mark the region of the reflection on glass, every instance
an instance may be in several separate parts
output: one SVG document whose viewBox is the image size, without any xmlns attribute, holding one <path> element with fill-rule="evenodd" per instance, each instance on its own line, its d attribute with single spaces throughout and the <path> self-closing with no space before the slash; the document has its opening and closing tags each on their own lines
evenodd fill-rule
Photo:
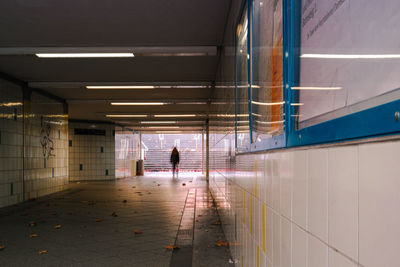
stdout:
<svg viewBox="0 0 400 267">
<path fill-rule="evenodd" d="M 238 119 L 244 117 L 249 116 L 248 95 L 248 62 L 249 58 L 248 49 L 248 19 L 247 10 L 248 9 L 244 10 L 242 18 L 237 28 L 236 43 L 236 64 L 237 71 L 236 75 L 237 83 L 237 115 Z M 242 152 L 250 143 L 250 130 L 248 126 L 244 127 L 237 128 L 238 136 L 237 145 L 237 149 Z"/>
<path fill-rule="evenodd" d="M 296 116 L 297 128 L 303 128 L 346 115 L 374 106 L 399 99 L 400 76 L 398 74 L 400 70 L 400 52 L 399 48 L 400 36 L 392 31 L 400 26 L 400 6 L 396 0 L 387 0 L 384 5 L 379 1 L 353 1 L 302 0 L 300 23 L 301 30 L 300 51 L 300 83 L 292 88 L 298 96 L 297 102 L 303 104 L 294 108 Z"/>
<path fill-rule="evenodd" d="M 283 79 L 283 53 L 282 0 L 255 0 L 253 7 L 253 52 L 252 91 L 252 116 L 253 142 L 260 142 L 273 136 L 283 134 L 284 130 L 284 120 Z"/>
</svg>

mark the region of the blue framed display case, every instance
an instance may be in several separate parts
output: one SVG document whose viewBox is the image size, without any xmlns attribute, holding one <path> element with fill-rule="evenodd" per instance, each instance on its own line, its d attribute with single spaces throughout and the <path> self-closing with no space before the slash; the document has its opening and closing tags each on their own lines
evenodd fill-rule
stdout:
<svg viewBox="0 0 400 267">
<path fill-rule="evenodd" d="M 364 41 L 370 37 L 365 33 L 358 34 L 357 26 L 370 23 L 357 13 L 362 7 L 352 7 L 344 1 L 330 3 L 318 0 L 305 1 L 291 0 L 282 0 L 282 69 L 283 118 L 284 126 L 282 133 L 257 139 L 258 129 L 253 117 L 256 92 L 254 90 L 255 86 L 264 90 L 258 82 L 262 80 L 257 74 L 258 69 L 257 44 L 266 33 L 256 27 L 254 2 L 258 5 L 269 3 L 267 1 L 248 0 L 243 7 L 247 14 L 249 29 L 247 38 L 248 60 L 248 110 L 250 139 L 246 148 L 236 152 L 247 152 L 299 146 L 338 142 L 400 133 L 400 79 L 395 74 L 400 69 L 399 54 L 395 45 L 400 41 L 400 37 L 386 37 L 384 45 Z M 385 25 L 389 10 L 382 10 L 383 15 L 376 15 L 375 22 L 379 27 Z M 400 18 L 393 12 L 391 22 L 400 25 Z M 236 109 L 236 135 L 238 132 L 238 113 Z M 353 23 L 349 25 L 347 19 L 351 16 Z M 361 41 L 355 42 L 353 36 L 357 36 Z M 241 84 L 236 81 L 236 92 Z M 333 42 L 331 38 L 335 38 L 340 41 Z M 236 96 L 236 108 L 239 100 Z"/>
</svg>

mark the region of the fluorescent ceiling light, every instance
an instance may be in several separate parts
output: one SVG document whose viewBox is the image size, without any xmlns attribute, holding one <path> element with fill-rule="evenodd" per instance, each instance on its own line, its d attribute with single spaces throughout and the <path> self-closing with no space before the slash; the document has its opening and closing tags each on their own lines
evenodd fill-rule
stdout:
<svg viewBox="0 0 400 267">
<path fill-rule="evenodd" d="M 159 86 L 155 86 L 158 88 L 168 88 L 173 89 L 171 88 L 182 89 L 195 89 L 210 88 L 210 86 L 206 85 L 161 85 Z"/>
<path fill-rule="evenodd" d="M 147 127 L 145 128 L 153 129 L 157 128 L 168 129 L 177 129 L 181 127 L 177 126 L 149 126 L 151 127 Z"/>
<path fill-rule="evenodd" d="M 109 114 L 107 115 L 106 116 L 106 117 L 111 118 L 136 118 L 147 117 L 147 115 L 143 115 L 129 114 Z"/>
<path fill-rule="evenodd" d="M 143 105 L 165 105 L 168 103 L 160 102 L 112 102 L 111 105 L 118 106 L 126 106 Z"/>
<path fill-rule="evenodd" d="M 211 114 L 211 115 L 219 117 L 235 117 L 235 114 Z M 250 115 L 246 114 L 237 114 L 237 117 L 247 117 Z"/>
<path fill-rule="evenodd" d="M 178 122 L 176 121 L 142 121 L 139 123 L 144 124 L 175 124 Z"/>
<path fill-rule="evenodd" d="M 178 102 L 175 104 L 179 104 L 186 105 L 184 104 L 189 105 L 193 105 L 191 104 L 196 105 L 205 105 L 208 103 L 206 102 Z"/>
<path fill-rule="evenodd" d="M 94 89 L 99 90 L 106 89 L 104 90 L 111 89 L 119 90 L 122 89 L 153 89 L 156 87 L 154 86 L 86 86 L 87 89 Z"/>
<path fill-rule="evenodd" d="M 122 86 L 116 85 L 90 85 L 85 87 L 88 89 L 138 89 L 195 89 L 208 88 L 211 86 L 195 85 L 182 86 L 180 85 L 120 85 Z"/>
<path fill-rule="evenodd" d="M 175 115 L 171 114 L 161 114 L 157 115 L 154 115 L 154 117 L 160 117 L 158 118 L 167 117 L 194 117 L 198 116 L 195 114 L 173 114 Z"/>
<path fill-rule="evenodd" d="M 182 133 L 182 131 L 156 131 L 157 134 L 173 134 Z"/>
<path fill-rule="evenodd" d="M 37 53 L 36 56 L 40 58 L 107 58 L 126 57 L 134 57 L 134 53 Z"/>
<path fill-rule="evenodd" d="M 24 104 L 21 102 L 9 102 L 7 103 L 0 103 L 0 106 L 5 107 L 12 107 L 17 106 L 21 106 Z"/>
<path fill-rule="evenodd" d="M 295 90 L 340 90 L 343 88 L 341 87 L 293 87 L 290 89 Z"/>
<path fill-rule="evenodd" d="M 252 101 L 252 104 L 267 106 L 272 106 L 281 105 L 285 104 L 284 100 L 283 102 L 278 102 L 268 103 L 262 102 Z"/>
<path fill-rule="evenodd" d="M 330 59 L 393 59 L 400 58 L 400 54 L 368 54 L 319 54 L 304 54 L 299 57 L 304 58 L 311 58 Z"/>
<path fill-rule="evenodd" d="M 270 122 L 260 121 L 256 121 L 257 123 L 262 124 L 272 125 L 273 124 L 280 124 L 285 122 L 285 120 L 281 120 L 283 121 L 274 121 Z"/>
</svg>

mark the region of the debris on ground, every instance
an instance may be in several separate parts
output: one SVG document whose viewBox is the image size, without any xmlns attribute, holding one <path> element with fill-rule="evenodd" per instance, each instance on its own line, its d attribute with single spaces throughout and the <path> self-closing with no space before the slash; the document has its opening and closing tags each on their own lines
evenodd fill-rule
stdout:
<svg viewBox="0 0 400 267">
<path fill-rule="evenodd" d="M 132 186 L 132 188 L 136 188 L 136 186 Z"/>
<path fill-rule="evenodd" d="M 5 248 L 5 246 L 4 245 L 0 245 L 0 251 L 4 250 Z"/>
<path fill-rule="evenodd" d="M 29 227 L 32 227 L 36 226 L 36 222 L 32 221 L 30 222 L 29 223 Z"/>
<path fill-rule="evenodd" d="M 182 183 L 182 186 L 186 186 L 186 183 Z"/>
<path fill-rule="evenodd" d="M 170 245 L 166 246 L 165 248 L 172 251 L 176 249 L 180 249 L 180 246 Z"/>
<path fill-rule="evenodd" d="M 121 202 L 126 203 L 127 203 L 127 200 L 124 200 Z"/>
<path fill-rule="evenodd" d="M 227 241 L 223 242 L 225 241 L 219 240 L 215 245 L 219 247 L 228 247 L 229 245 Z"/>
<path fill-rule="evenodd" d="M 212 224 L 213 225 L 221 225 L 223 223 L 221 221 L 217 221 Z"/>
<path fill-rule="evenodd" d="M 43 250 L 39 251 L 39 253 L 40 255 L 45 254 L 49 253 L 48 252 L 47 250 Z"/>
<path fill-rule="evenodd" d="M 97 222 L 102 222 L 102 219 L 101 218 L 97 218 L 96 221 Z"/>
<path fill-rule="evenodd" d="M 32 238 L 40 236 L 37 234 L 30 234 L 29 237 Z"/>
<path fill-rule="evenodd" d="M 60 224 L 58 225 L 57 225 L 53 228 L 57 229 L 61 229 L 62 225 Z"/>
<path fill-rule="evenodd" d="M 114 212 L 110 215 L 113 217 L 117 217 L 119 216 L 115 213 L 117 212 Z"/>
<path fill-rule="evenodd" d="M 139 230 L 134 230 L 134 233 L 137 234 L 142 234 L 143 232 Z"/>
<path fill-rule="evenodd" d="M 161 186 L 161 184 L 157 184 L 157 186 Z"/>
</svg>

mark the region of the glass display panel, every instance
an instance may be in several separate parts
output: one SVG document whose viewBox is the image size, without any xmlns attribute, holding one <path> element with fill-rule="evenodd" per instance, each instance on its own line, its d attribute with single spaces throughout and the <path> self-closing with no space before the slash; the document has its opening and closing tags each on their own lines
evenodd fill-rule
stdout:
<svg viewBox="0 0 400 267">
<path fill-rule="evenodd" d="M 237 113 L 236 117 L 237 121 L 237 147 L 238 151 L 245 151 L 250 144 L 249 112 L 249 97 L 248 93 L 249 81 L 248 68 L 249 64 L 248 43 L 248 15 L 247 8 L 243 11 L 243 15 L 239 24 L 237 27 L 236 36 L 236 87 L 237 92 L 236 97 Z"/>
<path fill-rule="evenodd" d="M 253 4 L 253 19 L 252 24 L 253 30 L 252 35 L 253 53 L 252 62 L 253 66 L 252 71 L 252 126 L 253 142 L 259 142 L 284 133 L 284 109 L 283 88 L 283 25 L 282 0 L 255 0 Z"/>
<path fill-rule="evenodd" d="M 306 127 L 373 107 L 382 104 L 393 101 L 400 98 L 399 88 L 400 82 L 400 34 L 394 34 L 393 29 L 400 28 L 400 4 L 399 0 L 375 1 L 323 0 L 303 0 L 301 7 L 301 17 L 300 26 L 301 32 L 300 65 L 300 83 L 291 89 L 298 93 L 298 101 L 292 104 L 296 111 L 297 130 Z"/>
</svg>

